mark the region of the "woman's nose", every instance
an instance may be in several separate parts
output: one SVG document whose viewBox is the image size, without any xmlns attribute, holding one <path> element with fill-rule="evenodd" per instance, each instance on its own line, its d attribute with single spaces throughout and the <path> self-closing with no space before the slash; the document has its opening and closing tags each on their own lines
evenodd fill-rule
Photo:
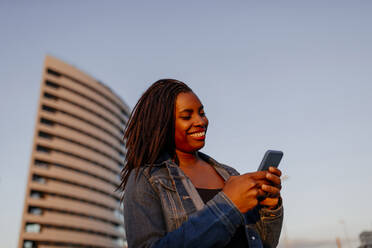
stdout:
<svg viewBox="0 0 372 248">
<path fill-rule="evenodd" d="M 207 124 L 207 122 L 206 117 L 205 117 L 198 115 L 196 118 L 195 122 L 195 126 L 206 126 Z"/>
</svg>

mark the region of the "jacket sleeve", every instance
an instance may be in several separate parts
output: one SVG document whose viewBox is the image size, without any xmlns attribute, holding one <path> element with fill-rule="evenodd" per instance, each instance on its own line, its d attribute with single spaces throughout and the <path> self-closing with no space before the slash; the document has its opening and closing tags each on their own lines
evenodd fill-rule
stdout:
<svg viewBox="0 0 372 248">
<path fill-rule="evenodd" d="M 239 211 L 223 192 L 220 192 L 200 210 L 191 215 L 180 227 L 171 232 L 167 233 L 159 197 L 145 176 L 141 173 L 135 180 L 134 171 L 130 175 L 124 194 L 124 212 L 126 235 L 129 248 L 139 248 L 150 247 L 154 248 L 161 247 L 222 247 L 228 243 L 238 227 L 243 223 L 244 219 L 242 215 Z"/>
<path fill-rule="evenodd" d="M 252 227 L 252 229 L 258 231 L 264 248 L 273 248 L 278 246 L 279 240 L 282 227 L 283 217 L 283 211 L 282 200 L 281 197 L 277 208 L 273 210 L 266 208 L 262 208 L 258 207 L 251 211 L 249 211 L 244 215 L 245 223 Z M 229 166 L 222 164 L 227 171 L 228 171 L 230 175 L 240 175 L 240 173 L 233 168 Z"/>
<path fill-rule="evenodd" d="M 264 248 L 273 248 L 278 246 L 279 240 L 282 227 L 283 219 L 283 210 L 282 199 L 280 198 L 278 206 L 276 209 L 271 210 L 267 208 L 263 208 L 259 209 L 260 220 L 256 225 L 261 237 Z"/>
<path fill-rule="evenodd" d="M 262 208 L 258 207 L 252 211 L 247 212 L 244 217 L 245 217 L 245 221 L 248 226 L 251 226 L 250 223 L 256 223 L 252 224 L 252 228 L 258 231 L 264 248 L 273 248 L 278 246 L 279 240 L 282 227 L 283 217 L 283 208 L 282 199 L 280 198 L 277 209 L 271 210 L 267 208 Z M 231 175 L 240 175 L 240 173 L 233 168 L 229 166 L 222 164 L 229 173 Z"/>
</svg>

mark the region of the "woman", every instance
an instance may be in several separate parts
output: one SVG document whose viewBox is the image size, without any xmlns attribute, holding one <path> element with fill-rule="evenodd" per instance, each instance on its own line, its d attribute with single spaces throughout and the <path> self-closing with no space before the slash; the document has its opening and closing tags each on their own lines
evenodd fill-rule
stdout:
<svg viewBox="0 0 372 248">
<path fill-rule="evenodd" d="M 123 170 L 121 187 L 124 192 L 124 213 L 127 238 L 129 248 L 137 247 L 276 247 L 280 235 L 283 213 L 280 197 L 281 182 L 280 177 L 281 173 L 278 169 L 270 167 L 269 171 L 251 173 L 240 175 L 232 168 L 219 163 L 208 156 L 198 151 L 204 146 L 208 123 L 203 107 L 199 99 L 185 83 L 171 79 L 164 79 L 156 82 L 144 93 L 134 108 L 125 131 L 126 149 L 127 147 L 126 164 Z"/>
</svg>

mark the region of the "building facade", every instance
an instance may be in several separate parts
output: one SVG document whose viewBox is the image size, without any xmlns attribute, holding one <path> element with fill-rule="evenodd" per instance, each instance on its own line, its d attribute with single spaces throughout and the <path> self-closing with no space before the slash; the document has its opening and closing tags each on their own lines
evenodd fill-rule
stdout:
<svg viewBox="0 0 372 248">
<path fill-rule="evenodd" d="M 126 247 L 124 224 L 124 220 L 120 203 L 120 193 L 115 191 L 120 182 L 119 174 L 123 166 L 125 152 L 123 140 L 123 129 L 128 119 L 130 110 L 121 98 L 103 84 L 72 66 L 50 56 L 46 56 L 44 65 L 29 172 L 18 248 L 47 247 Z"/>
<path fill-rule="evenodd" d="M 362 232 L 359 236 L 361 244 L 359 247 L 360 248 L 372 248 L 372 231 L 366 231 Z"/>
</svg>

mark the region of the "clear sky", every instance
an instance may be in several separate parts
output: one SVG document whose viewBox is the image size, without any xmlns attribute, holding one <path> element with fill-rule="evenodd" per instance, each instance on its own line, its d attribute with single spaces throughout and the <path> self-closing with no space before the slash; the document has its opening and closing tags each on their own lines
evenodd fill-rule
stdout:
<svg viewBox="0 0 372 248">
<path fill-rule="evenodd" d="M 43 61 L 47 53 L 72 64 L 108 85 L 132 107 L 146 88 L 159 78 L 172 77 L 188 83 L 202 100 L 210 121 L 206 146 L 203 150 L 219 161 L 233 166 L 242 173 L 256 170 L 266 149 L 279 149 L 285 152 L 280 168 L 288 178 L 283 184 L 282 194 L 285 206 L 285 226 L 281 247 L 327 247 L 335 247 L 335 237 L 356 241 L 361 231 L 372 230 L 372 164 L 371 160 L 372 126 L 372 1 L 329 1 L 325 0 L 301 1 L 107 1 L 2 1 L 0 3 L 0 109 L 1 113 L 0 132 L 0 190 L 1 204 L 0 247 L 16 247 L 20 225 L 36 114 Z"/>
</svg>

